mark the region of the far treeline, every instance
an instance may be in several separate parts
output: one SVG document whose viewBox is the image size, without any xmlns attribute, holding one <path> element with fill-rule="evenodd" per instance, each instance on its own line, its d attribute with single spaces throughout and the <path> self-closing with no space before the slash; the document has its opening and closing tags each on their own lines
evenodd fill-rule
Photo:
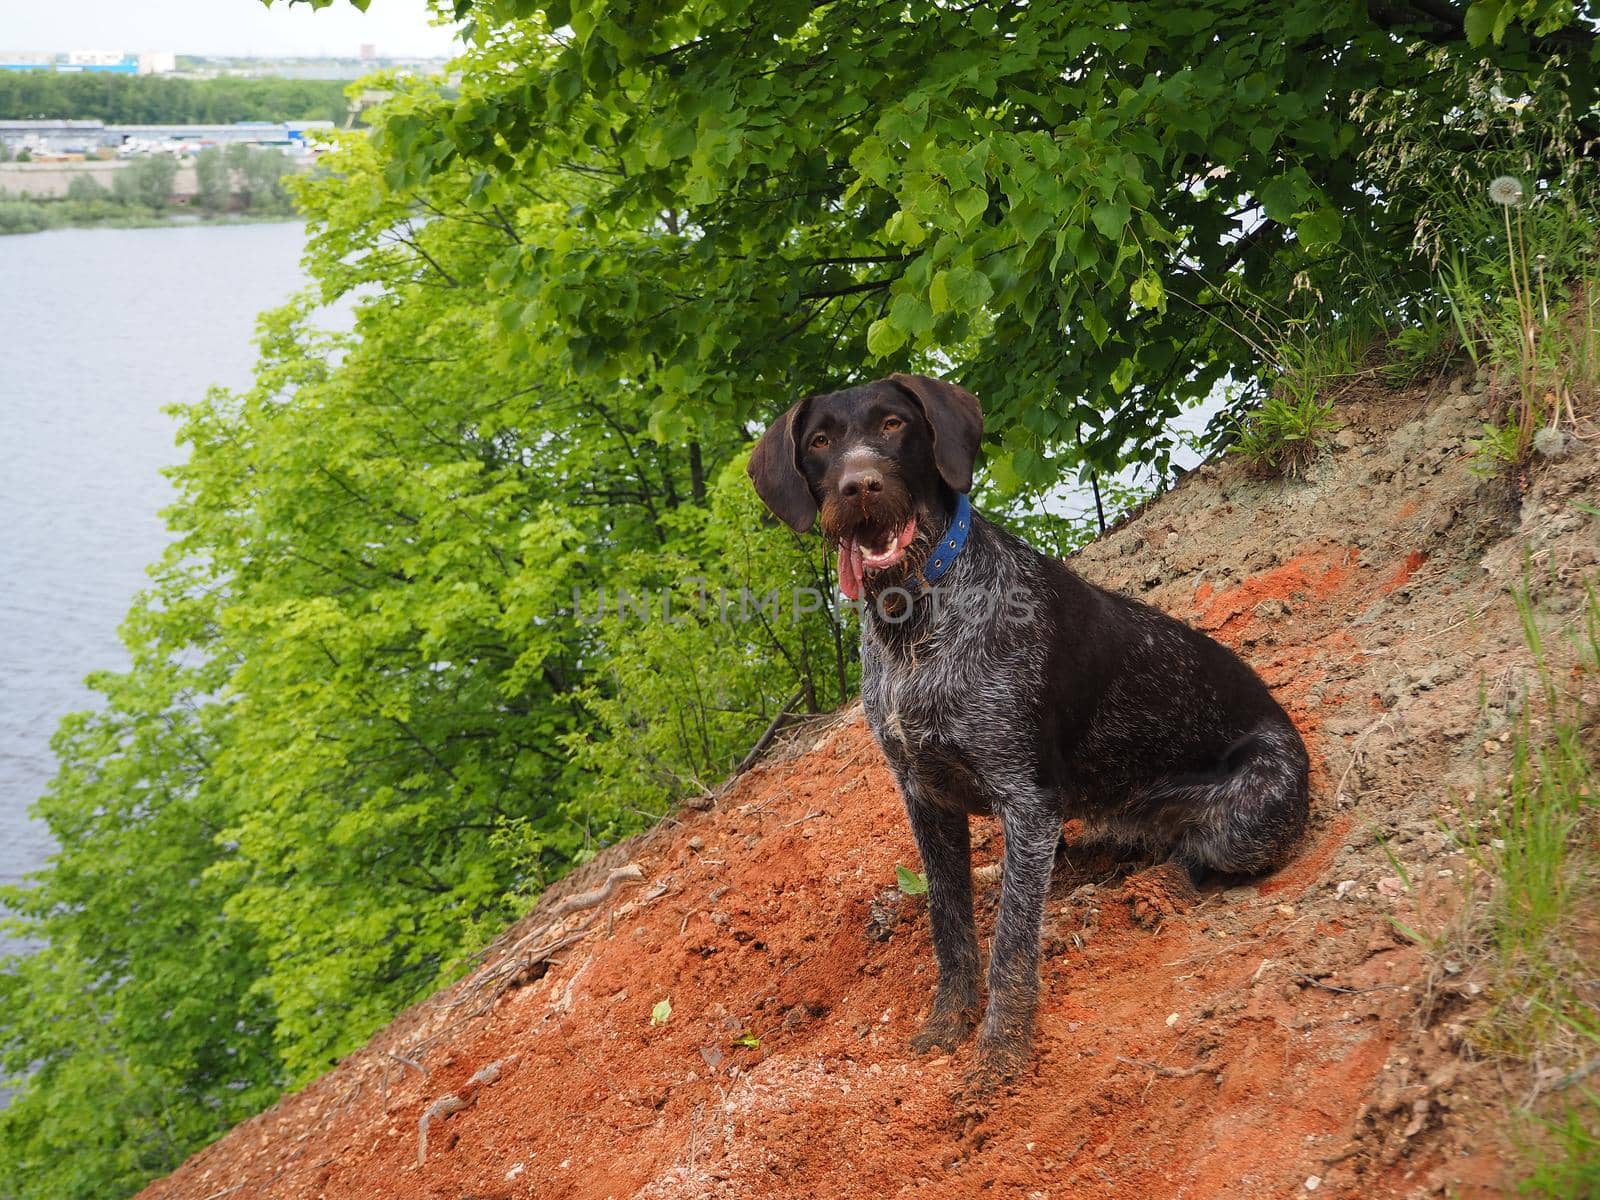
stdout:
<svg viewBox="0 0 1600 1200">
<path fill-rule="evenodd" d="M 343 124 L 348 112 L 343 81 L 228 77 L 203 80 L 150 76 L 34 71 L 0 71 L 0 120 L 48 119 L 101 120 L 110 124 L 229 124 L 241 121 L 327 120 Z"/>
</svg>

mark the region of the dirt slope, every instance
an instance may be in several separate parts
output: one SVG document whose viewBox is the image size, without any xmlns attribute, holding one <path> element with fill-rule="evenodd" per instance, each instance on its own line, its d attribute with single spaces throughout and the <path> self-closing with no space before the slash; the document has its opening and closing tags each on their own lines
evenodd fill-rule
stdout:
<svg viewBox="0 0 1600 1200">
<path fill-rule="evenodd" d="M 1261 884 L 1210 889 L 1199 908 L 1153 933 L 1133 927 L 1112 878 L 1062 880 L 1049 905 L 1035 1066 L 980 1122 L 963 1120 L 949 1101 L 967 1054 L 918 1061 L 905 1047 L 928 1003 L 934 972 L 923 901 L 894 898 L 894 865 L 918 865 L 893 784 L 856 710 L 809 730 L 704 811 L 688 810 L 571 878 L 493 948 L 475 976 L 408 1012 L 318 1082 L 242 1126 L 143 1194 L 148 1197 L 543 1197 L 1178 1197 L 1395 1196 L 1499 1194 L 1504 1071 L 1470 1062 L 1459 1041 L 1481 1000 L 1469 970 L 1445 977 L 1394 931 L 1391 917 L 1434 930 L 1449 917 L 1470 868 L 1439 830 L 1463 795 L 1503 769 L 1505 730 L 1525 688 L 1525 656 L 1508 590 L 1530 559 L 1552 621 L 1575 609 L 1580 577 L 1600 561 L 1597 522 L 1568 502 L 1600 493 L 1594 442 L 1536 470 L 1521 498 L 1470 473 L 1466 444 L 1486 414 L 1483 396 L 1455 385 L 1434 395 L 1357 389 L 1340 405 L 1340 444 L 1304 484 L 1253 481 L 1236 463 L 1206 468 L 1078 558 L 1085 576 L 1150 600 L 1236 647 L 1275 688 L 1305 733 L 1314 761 L 1314 826 L 1297 861 Z M 601 903 L 557 916 L 560 904 L 630 861 L 639 871 Z M 999 837 L 979 821 L 980 859 L 996 857 Z M 982 886 L 981 932 L 992 924 L 995 886 Z M 1380 834 L 1417 888 L 1410 892 L 1388 862 Z M 426 1161 L 419 1164 L 419 1121 L 430 1109 Z"/>
</svg>

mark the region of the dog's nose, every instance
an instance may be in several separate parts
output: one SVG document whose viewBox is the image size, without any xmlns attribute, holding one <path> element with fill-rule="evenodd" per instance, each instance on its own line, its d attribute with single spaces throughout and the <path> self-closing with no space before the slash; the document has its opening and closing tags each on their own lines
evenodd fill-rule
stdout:
<svg viewBox="0 0 1600 1200">
<path fill-rule="evenodd" d="M 847 498 L 854 499 L 865 493 L 869 494 L 881 492 L 883 487 L 883 477 L 877 469 L 869 467 L 861 467 L 848 470 L 840 477 L 839 486 L 840 493 Z"/>
</svg>

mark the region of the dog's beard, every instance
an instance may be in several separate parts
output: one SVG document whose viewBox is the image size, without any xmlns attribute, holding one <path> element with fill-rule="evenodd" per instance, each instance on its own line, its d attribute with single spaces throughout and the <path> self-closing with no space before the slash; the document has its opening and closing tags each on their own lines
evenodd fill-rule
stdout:
<svg viewBox="0 0 1600 1200">
<path fill-rule="evenodd" d="M 840 591 L 850 600 L 859 600 L 863 594 L 901 585 L 919 574 L 931 551 L 932 539 L 903 489 L 893 487 L 866 500 L 830 496 L 821 507 L 823 536 L 838 550 L 838 576 Z"/>
</svg>

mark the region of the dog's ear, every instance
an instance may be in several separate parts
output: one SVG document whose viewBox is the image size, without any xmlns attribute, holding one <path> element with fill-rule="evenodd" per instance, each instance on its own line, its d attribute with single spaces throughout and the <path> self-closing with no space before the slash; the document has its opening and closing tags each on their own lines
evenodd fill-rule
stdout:
<svg viewBox="0 0 1600 1200">
<path fill-rule="evenodd" d="M 933 432 L 935 465 L 944 481 L 958 493 L 965 493 L 971 488 L 973 467 L 982 436 L 983 420 L 981 405 L 977 397 L 955 384 L 920 375 L 894 374 L 888 380 L 908 393 L 919 403 Z"/>
<path fill-rule="evenodd" d="M 773 513 L 797 531 L 803 533 L 810 529 L 818 510 L 807 481 L 799 469 L 796 440 L 811 397 L 805 397 L 798 401 L 771 425 L 756 444 L 748 462 L 747 471 L 759 496 Z"/>
</svg>

